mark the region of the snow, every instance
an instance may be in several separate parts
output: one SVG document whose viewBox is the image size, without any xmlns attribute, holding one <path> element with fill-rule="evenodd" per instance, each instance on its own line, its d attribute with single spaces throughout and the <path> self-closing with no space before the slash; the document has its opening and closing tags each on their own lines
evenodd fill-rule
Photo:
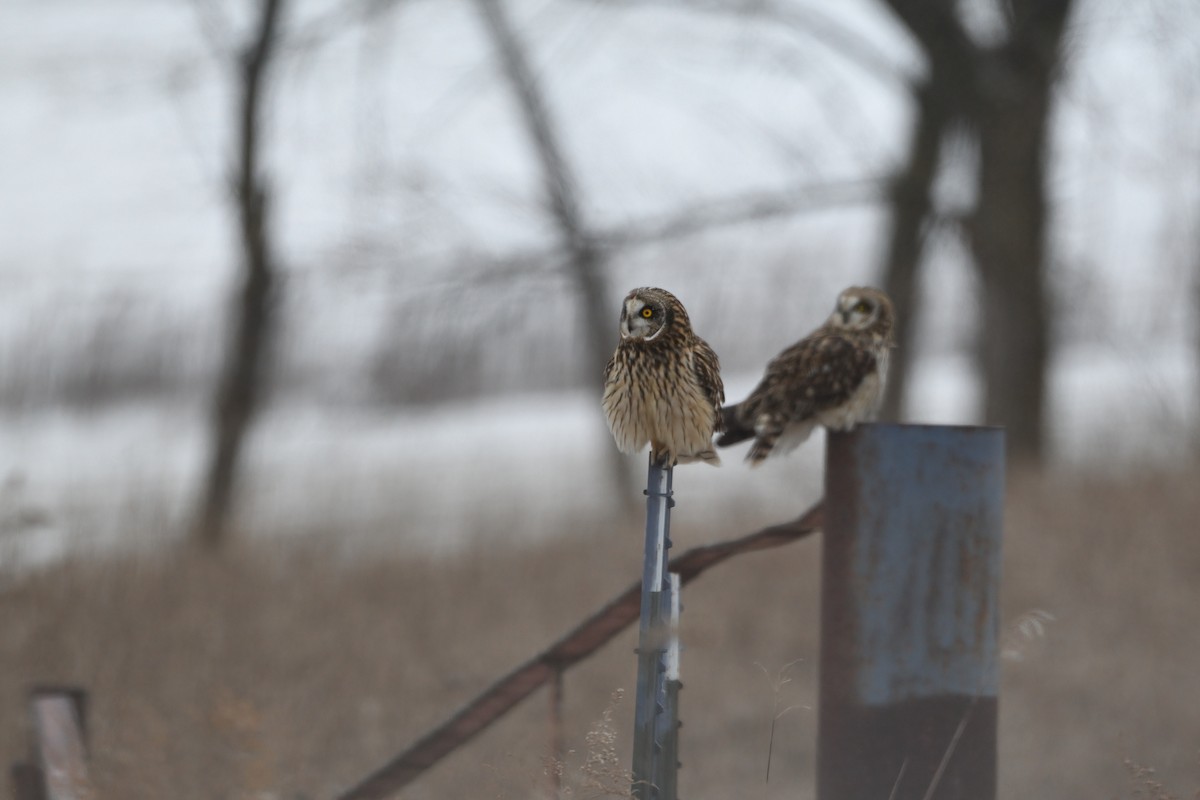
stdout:
<svg viewBox="0 0 1200 800">
<path fill-rule="evenodd" d="M 511 392 L 531 365 L 573 366 L 574 331 L 551 338 L 524 304 L 570 313 L 569 283 L 542 277 L 496 282 L 464 300 L 455 287 L 465 265 L 551 242 L 533 159 L 469 2 L 404 3 L 362 25 L 342 15 L 343 4 L 299 0 L 286 23 L 319 39 L 286 51 L 271 91 L 267 158 L 286 275 L 282 361 L 325 382 L 321 392 L 278 398 L 253 435 L 247 468 L 246 528 L 267 535 L 336 531 L 349 551 L 388 547 L 450 552 L 486 535 L 546 538 L 605 511 L 601 467 L 609 442 L 592 397 L 524 393 L 424 410 L 364 410 L 367 374 L 395 319 L 422 312 L 421 333 L 449 316 L 474 329 L 439 331 L 423 340 L 484 335 L 478 370 Z M 195 9 L 215 7 L 238 36 L 248 25 L 247 4 L 9 0 L 0 7 L 0 375 L 37 394 L 81 358 L 106 357 L 95 341 L 107 319 L 126 320 L 109 351 L 114 359 L 169 338 L 168 354 L 198 389 L 185 405 L 142 403 L 83 414 L 50 407 L 9 411 L 0 418 L 0 555 L 36 564 L 78 549 L 149 546 L 182 532 L 204 454 L 204 398 L 236 259 L 225 200 L 233 95 Z M 903 86 L 925 67 L 895 21 L 874 2 L 789 2 L 798 25 L 767 21 L 750 11 L 736 15 L 619 4 L 514 0 L 511 5 L 554 106 L 592 224 L 616 225 L 704 200 L 810 183 L 881 176 L 901 158 L 910 107 Z M 1118 469 L 1185 458 L 1197 424 L 1192 271 L 1200 255 L 1200 47 L 1195 3 L 1169 1 L 1151 7 L 1087 0 L 1074 20 L 1056 110 L 1049 186 L 1055 209 L 1054 327 L 1063 337 L 1051 381 L 1050 431 L 1055 464 Z M 615 302 L 629 285 L 672 287 L 722 358 L 731 400 L 750 390 L 765 359 L 818 323 L 843 285 L 872 281 L 885 229 L 880 208 L 868 205 L 725 230 L 620 254 L 608 268 Z M 925 306 L 910 400 L 920 422 L 974 423 L 980 388 L 965 356 L 974 337 L 975 284 L 965 254 L 951 237 L 939 237 L 922 285 Z M 792 458 L 750 474 L 734 451 L 721 469 L 687 468 L 677 478 L 681 514 L 789 516 L 819 491 L 821 442 L 818 436 Z M 938 197 L 958 208 L 970 155 L 958 154 L 943 174 Z M 812 31 L 832 21 L 861 39 L 870 64 Z M 972 30 L 990 37 L 995 20 L 977 18 Z"/>
<path fill-rule="evenodd" d="M 298 406 L 275 407 L 255 429 L 247 461 L 242 526 L 250 536 L 314 536 L 352 558 L 380 551 L 449 554 L 502 537 L 508 544 L 564 536 L 591 520 L 613 518 L 604 464 L 611 443 L 595 397 L 582 393 L 519 396 L 446 406 L 402 415 Z M 39 414 L 0 423 L 0 552 L 10 569 L 60 558 L 65 554 L 159 546 L 182 537 L 204 453 L 203 419 L 143 407 L 96 415 Z M 1190 398 L 1187 355 L 1182 350 L 1142 359 L 1134 370 L 1122 353 L 1082 350 L 1065 358 L 1051 386 L 1051 440 L 1059 467 L 1116 470 L 1187 460 L 1192 443 L 1179 432 L 1196 429 L 1200 416 Z M 675 479 L 678 530 L 686 531 L 690 521 L 745 526 L 748 519 L 763 524 L 790 518 L 820 495 L 824 436 L 819 432 L 795 453 L 752 471 L 741 462 L 748 444 L 723 451 L 720 469 L 699 465 L 680 468 Z M 951 357 L 917 363 L 910 398 L 917 423 L 976 424 L 977 383 L 965 360 Z M 741 398 L 759 377 L 746 373 L 728 379 L 729 398 Z M 18 524 L 18 512 L 37 512 L 38 524 Z M 644 455 L 629 457 L 640 480 Z"/>
</svg>

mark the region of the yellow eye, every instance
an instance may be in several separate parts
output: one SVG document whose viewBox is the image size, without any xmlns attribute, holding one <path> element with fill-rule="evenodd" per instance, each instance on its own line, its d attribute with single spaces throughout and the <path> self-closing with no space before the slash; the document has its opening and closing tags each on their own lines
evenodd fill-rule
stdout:
<svg viewBox="0 0 1200 800">
<path fill-rule="evenodd" d="M 865 301 L 859 301 L 854 307 L 853 311 L 860 313 L 868 313 L 871 309 L 870 305 Z"/>
<path fill-rule="evenodd" d="M 652 317 L 654 313 L 650 307 L 645 307 L 641 312 L 641 317 L 648 319 Z"/>
</svg>

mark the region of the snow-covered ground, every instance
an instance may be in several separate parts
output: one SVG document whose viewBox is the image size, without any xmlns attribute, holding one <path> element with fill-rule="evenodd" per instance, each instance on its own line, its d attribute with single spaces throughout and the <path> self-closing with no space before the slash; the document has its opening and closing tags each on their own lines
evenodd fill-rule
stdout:
<svg viewBox="0 0 1200 800">
<path fill-rule="evenodd" d="M 518 396 L 409 414 L 356 413 L 312 407 L 283 407 L 270 412 L 256 431 L 248 461 L 242 520 L 249 535 L 315 535 L 320 543 L 353 558 L 379 550 L 448 553 L 498 537 L 511 542 L 563 536 L 612 510 L 603 462 L 611 443 L 593 396 L 575 394 Z M 159 546 L 181 534 L 203 457 L 202 421 L 148 408 L 96 415 L 40 415 L 0 422 L 0 553 L 10 568 L 56 559 L 68 553 Z M 1112 354 L 1080 352 L 1064 360 L 1053 380 L 1051 440 L 1059 466 L 1125 471 L 1149 464 L 1160 468 L 1188 458 L 1200 420 L 1183 350 L 1131 363 Z M 745 446 L 728 452 L 719 470 L 700 465 L 681 468 L 676 477 L 677 529 L 685 532 L 690 520 L 769 523 L 787 518 L 819 496 L 823 453 L 821 433 L 794 454 L 751 472 L 741 462 Z M 920 364 L 914 376 L 912 397 L 917 422 L 973 424 L 977 386 L 963 360 L 948 359 Z M 743 374 L 728 380 L 729 397 L 741 397 L 757 378 Z"/>
<path fill-rule="evenodd" d="M 524 394 L 409 412 L 364 411 L 367 376 L 381 341 L 405 358 L 442 359 L 434 345 L 473 336 L 485 345 L 469 352 L 488 385 L 511 391 L 538 363 L 566 371 L 577 352 L 570 281 L 551 275 L 493 281 L 464 300 L 455 281 L 465 264 L 551 243 L 531 152 L 469 2 L 405 2 L 362 25 L 333 0 L 296 0 L 285 23 L 291 39 L 270 94 L 268 164 L 276 194 L 288 318 L 281 358 L 327 387 L 315 397 L 281 397 L 254 433 L 244 518 L 249 530 L 273 533 L 330 531 L 352 552 L 375 546 L 453 550 L 480 534 L 538 538 L 569 533 L 572 520 L 601 511 L 603 449 L 611 446 L 590 396 Z M 233 97 L 218 50 L 245 32 L 249 4 L 8 0 L 0 11 L 0 374 L 35 398 L 52 395 L 65 371 L 97 359 L 156 358 L 184 374 L 175 391 L 206 395 L 235 255 L 224 195 Z M 511 7 L 552 100 L 591 223 L 616 225 L 706 199 L 887 173 L 903 152 L 909 110 L 905 82 L 923 69 L 919 56 L 878 2 L 793 0 L 795 26 L 765 19 L 750 4 L 739 14 L 566 0 L 512 0 Z M 1055 357 L 1050 428 L 1056 463 L 1104 468 L 1173 461 L 1189 449 L 1197 421 L 1191 282 L 1200 251 L 1200 13 L 1190 0 L 1131 5 L 1114 0 L 1083 0 L 1068 37 L 1066 70 L 1056 106 L 1049 189 L 1054 205 L 1054 325 L 1064 345 Z M 0 557 L 39 561 L 79 548 L 138 545 L 180 529 L 203 461 L 204 416 L 178 410 L 177 398 L 161 406 L 148 399 L 86 415 L 29 407 L 0 418 Z M 608 269 L 615 304 L 629 285 L 659 284 L 675 289 L 723 360 L 732 399 L 747 391 L 764 359 L 820 321 L 841 286 L 874 279 L 885 226 L 878 204 L 728 230 L 620 254 Z M 964 357 L 975 334 L 972 272 L 954 237 L 937 236 L 923 284 L 928 314 L 921 327 L 912 406 L 922 422 L 972 422 L 978 391 Z M 687 469 L 677 480 L 681 514 L 791 513 L 818 491 L 821 446 L 818 442 L 752 476 L 732 455 L 721 470 Z M 948 212 L 972 202 L 962 189 L 971 156 L 947 160 L 938 201 Z M 830 23 L 857 38 L 858 48 L 813 32 Z"/>
</svg>

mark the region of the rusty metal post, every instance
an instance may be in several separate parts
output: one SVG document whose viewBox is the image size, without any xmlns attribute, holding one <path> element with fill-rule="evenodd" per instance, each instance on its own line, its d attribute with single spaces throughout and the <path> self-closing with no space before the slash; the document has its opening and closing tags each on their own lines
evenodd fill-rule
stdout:
<svg viewBox="0 0 1200 800">
<path fill-rule="evenodd" d="M 639 800 L 672 800 L 675 781 L 677 744 L 674 740 L 678 717 L 673 707 L 677 692 L 669 692 L 670 676 L 671 644 L 674 634 L 672 617 L 673 591 L 679 584 L 671 579 L 668 569 L 670 541 L 670 509 L 674 506 L 672 487 L 673 469 L 656 465 L 652 456 L 648 468 L 644 563 L 641 598 L 632 777 L 631 795 Z"/>
<path fill-rule="evenodd" d="M 44 779 L 41 770 L 34 764 L 26 762 L 19 762 L 11 765 L 10 774 L 12 786 L 12 797 L 16 800 L 45 800 Z"/>
<path fill-rule="evenodd" d="M 998 612 L 1004 482 L 1004 434 L 999 428 L 876 424 L 828 435 L 826 468 L 826 521 L 823 551 L 817 793 L 819 800 L 892 799 L 899 800 L 995 800 L 996 787 Z"/>
</svg>

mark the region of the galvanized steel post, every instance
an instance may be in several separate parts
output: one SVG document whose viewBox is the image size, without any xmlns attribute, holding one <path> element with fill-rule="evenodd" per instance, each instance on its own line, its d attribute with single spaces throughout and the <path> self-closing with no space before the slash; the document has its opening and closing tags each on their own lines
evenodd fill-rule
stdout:
<svg viewBox="0 0 1200 800">
<path fill-rule="evenodd" d="M 830 433 L 827 443 L 821 613 L 820 695 L 816 793 L 819 800 L 859 800 L 863 798 L 992 800 L 995 796 L 998 669 L 998 607 L 1004 485 L 1004 434 L 998 428 L 868 424 L 847 433 Z"/>
<path fill-rule="evenodd" d="M 678 655 L 677 642 L 673 644 L 678 611 L 678 580 L 672 580 L 668 572 L 668 551 L 670 547 L 670 510 L 674 504 L 672 497 L 672 469 L 659 467 L 651 458 L 648 470 L 644 565 L 642 585 L 638 654 L 638 670 L 633 751 L 633 772 L 632 795 L 640 800 L 674 800 L 675 777 L 677 765 L 677 681 L 672 681 L 672 659 L 676 677 Z"/>
<path fill-rule="evenodd" d="M 682 686 L 680 679 L 680 644 L 678 634 L 679 618 L 681 607 L 681 579 L 679 574 L 671 572 L 668 576 L 668 639 L 663 678 L 664 683 L 663 690 L 665 701 L 664 712 L 657 721 L 657 734 L 661 747 L 658 788 L 660 800 L 674 800 L 677 796 L 678 744 L 680 722 L 679 717 L 679 692 Z"/>
</svg>

